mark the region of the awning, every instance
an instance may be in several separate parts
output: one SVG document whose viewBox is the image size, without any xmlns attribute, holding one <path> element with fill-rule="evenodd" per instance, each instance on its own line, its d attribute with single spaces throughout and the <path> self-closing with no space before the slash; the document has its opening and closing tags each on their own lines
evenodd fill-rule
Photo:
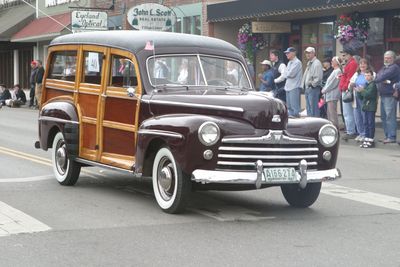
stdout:
<svg viewBox="0 0 400 267">
<path fill-rule="evenodd" d="M 71 12 L 63 14 L 56 15 L 49 17 L 44 17 L 36 19 L 14 35 L 12 36 L 11 41 L 14 42 L 34 42 L 46 40 L 50 40 L 60 35 L 67 33 L 71 33 L 70 29 L 71 19 Z"/>
<path fill-rule="evenodd" d="M 14 34 L 20 30 L 27 24 L 34 19 L 35 9 L 29 6 L 24 4 L 25 5 L 16 6 L 2 10 L 0 13 L 0 41 L 9 41 Z"/>
<path fill-rule="evenodd" d="M 207 20 L 210 22 L 214 22 L 234 20 L 240 20 L 254 18 L 262 18 L 276 16 L 284 16 L 298 13 L 322 11 L 342 8 L 350 8 L 387 2 L 391 2 L 393 0 L 295 0 L 271 0 L 267 1 L 263 0 L 237 0 L 239 1 L 234 1 L 215 4 L 211 4 L 207 6 Z"/>
</svg>

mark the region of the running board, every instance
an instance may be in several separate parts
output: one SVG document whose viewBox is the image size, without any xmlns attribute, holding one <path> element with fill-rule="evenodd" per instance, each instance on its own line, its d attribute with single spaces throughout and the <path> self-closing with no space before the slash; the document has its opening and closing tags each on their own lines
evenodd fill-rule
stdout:
<svg viewBox="0 0 400 267">
<path fill-rule="evenodd" d="M 89 165 L 90 166 L 92 166 L 104 168 L 113 170 L 118 171 L 128 172 L 133 174 L 137 177 L 141 177 L 142 175 L 143 174 L 136 173 L 132 170 L 128 170 L 121 168 L 104 164 L 88 160 L 80 158 L 75 158 L 74 160 L 77 162 Z"/>
</svg>

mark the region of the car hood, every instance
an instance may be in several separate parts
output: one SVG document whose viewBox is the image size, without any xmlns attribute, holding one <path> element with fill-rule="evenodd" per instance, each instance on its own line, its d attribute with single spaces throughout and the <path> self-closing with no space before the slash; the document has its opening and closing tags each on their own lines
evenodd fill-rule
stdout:
<svg viewBox="0 0 400 267">
<path fill-rule="evenodd" d="M 246 121 L 258 129 L 285 129 L 287 122 L 287 111 L 284 103 L 279 100 L 269 96 L 264 93 L 250 91 L 245 93 L 231 93 L 227 92 L 222 94 L 208 94 L 204 95 L 204 92 L 200 93 L 182 94 L 156 94 L 149 96 L 144 96 L 142 99 L 143 104 L 148 105 L 152 115 L 157 116 L 171 114 L 197 114 L 215 116 L 220 116 L 226 118 L 232 118 Z"/>
</svg>

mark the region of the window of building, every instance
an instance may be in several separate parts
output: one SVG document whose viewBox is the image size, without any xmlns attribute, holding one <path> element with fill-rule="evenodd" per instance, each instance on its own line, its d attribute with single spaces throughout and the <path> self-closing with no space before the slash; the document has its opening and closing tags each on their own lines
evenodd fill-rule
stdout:
<svg viewBox="0 0 400 267">
<path fill-rule="evenodd" d="M 384 18 L 380 17 L 373 17 L 369 18 L 370 28 L 368 36 L 368 39 L 366 47 L 366 52 L 365 57 L 370 60 L 371 65 L 373 66 L 375 70 L 379 70 L 383 64 L 383 54 L 385 49 L 384 40 Z M 362 56 L 364 54 L 359 54 Z"/>
<path fill-rule="evenodd" d="M 118 87 L 124 87 L 124 88 L 137 86 L 137 77 L 134 64 L 130 59 L 120 56 L 114 55 L 112 56 L 111 69 L 111 77 L 109 85 L 111 86 Z"/>
<path fill-rule="evenodd" d="M 77 57 L 77 52 L 75 51 L 65 51 L 61 52 L 57 52 L 53 54 L 51 59 L 48 78 L 54 79 L 58 79 L 70 81 L 75 81 Z"/>
<path fill-rule="evenodd" d="M 82 79 L 83 84 L 84 83 L 101 84 L 101 77 L 103 61 L 104 54 L 103 53 L 86 51 L 85 53 L 84 51 L 84 71 Z"/>
<path fill-rule="evenodd" d="M 387 40 L 388 46 L 389 49 L 394 51 L 398 53 L 400 50 L 400 14 L 398 14 L 393 16 L 388 19 L 388 25 L 389 31 Z"/>
<path fill-rule="evenodd" d="M 306 24 L 302 25 L 302 52 L 309 46 L 316 48 L 316 55 L 318 59 L 322 60 L 326 58 L 331 58 L 334 54 L 334 45 L 335 43 L 333 29 L 333 22 L 324 22 L 318 23 Z M 303 63 L 307 62 L 306 61 L 305 57 L 301 57 L 303 58 Z"/>
</svg>

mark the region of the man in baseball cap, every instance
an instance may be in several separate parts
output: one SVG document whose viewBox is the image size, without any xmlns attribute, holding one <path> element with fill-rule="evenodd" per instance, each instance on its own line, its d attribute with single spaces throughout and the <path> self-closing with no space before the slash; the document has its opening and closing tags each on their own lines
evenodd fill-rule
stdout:
<svg viewBox="0 0 400 267">
<path fill-rule="evenodd" d="M 288 60 L 288 64 L 286 69 L 283 75 L 286 79 L 285 87 L 284 88 L 286 92 L 286 102 L 288 110 L 289 116 L 295 117 L 299 117 L 300 109 L 300 98 L 302 74 L 302 64 L 300 60 L 296 56 L 296 49 L 293 47 L 288 47 L 284 52 Z"/>
</svg>

